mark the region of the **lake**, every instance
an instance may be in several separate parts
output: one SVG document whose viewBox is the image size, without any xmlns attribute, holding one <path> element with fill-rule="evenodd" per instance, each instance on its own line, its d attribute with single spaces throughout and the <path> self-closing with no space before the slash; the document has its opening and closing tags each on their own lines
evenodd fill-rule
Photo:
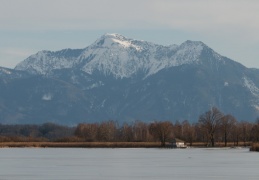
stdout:
<svg viewBox="0 0 259 180">
<path fill-rule="evenodd" d="M 148 180 L 195 179 L 199 180 L 216 179 L 231 179 L 235 180 L 252 179 L 259 179 L 259 152 L 250 152 L 248 148 L 232 149 L 228 148 L 218 149 L 214 148 L 204 149 L 197 148 L 179 149 L 147 149 L 143 148 L 137 149 L 111 149 L 57 148 L 0 148 L 0 180 L 83 180 L 87 179 L 96 180 Z"/>
</svg>

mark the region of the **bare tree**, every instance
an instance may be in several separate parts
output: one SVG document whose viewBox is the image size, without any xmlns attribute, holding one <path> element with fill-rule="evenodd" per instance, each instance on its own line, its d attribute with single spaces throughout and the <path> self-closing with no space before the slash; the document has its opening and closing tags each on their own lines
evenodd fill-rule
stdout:
<svg viewBox="0 0 259 180">
<path fill-rule="evenodd" d="M 115 140 L 116 136 L 117 127 L 116 122 L 111 120 L 112 121 L 108 121 L 102 122 L 99 126 L 97 136 L 99 141 L 101 141 L 110 142 Z"/>
<path fill-rule="evenodd" d="M 170 139 L 172 136 L 172 123 L 168 121 L 164 121 L 166 122 L 157 122 L 151 123 L 149 127 L 149 131 L 151 134 L 152 135 L 161 142 L 161 146 L 164 147 L 165 147 L 166 143 L 166 141 L 170 140 Z"/>
<path fill-rule="evenodd" d="M 173 126 L 173 133 L 175 137 L 175 138 L 184 139 L 183 134 L 183 127 L 181 123 L 177 120 Z"/>
<path fill-rule="evenodd" d="M 236 146 L 240 145 L 239 144 L 240 139 L 242 131 L 241 128 L 240 124 L 237 122 L 236 122 L 233 127 L 231 131 L 232 136 L 235 147 Z"/>
<path fill-rule="evenodd" d="M 227 146 L 228 139 L 230 132 L 230 131 L 233 127 L 236 122 L 235 116 L 234 118 L 233 116 L 228 114 L 228 115 L 223 116 L 221 119 L 220 124 L 220 128 L 223 135 L 224 139 L 225 146 Z"/>
<path fill-rule="evenodd" d="M 244 146 L 246 146 L 246 142 L 249 141 L 250 137 L 250 133 L 252 132 L 252 124 L 248 122 L 244 121 L 242 121 L 239 123 L 241 131 L 241 136 L 243 143 L 244 141 Z"/>
<path fill-rule="evenodd" d="M 98 124 L 96 123 L 92 124 L 79 124 L 76 129 L 75 131 L 75 135 L 81 138 L 83 138 L 87 141 L 96 141 L 97 137 L 98 128 Z"/>
<path fill-rule="evenodd" d="M 136 121 L 133 126 L 134 141 L 145 142 L 149 141 L 150 138 L 148 137 L 150 136 L 148 126 L 146 123 L 140 121 Z"/>
<path fill-rule="evenodd" d="M 256 121 L 253 126 L 251 131 L 252 135 L 252 138 L 253 142 L 259 142 L 259 118 L 257 118 Z"/>
<path fill-rule="evenodd" d="M 126 123 L 124 123 L 120 129 L 120 139 L 123 141 L 128 142 L 132 142 L 133 140 L 133 130 L 132 126 Z"/>
<path fill-rule="evenodd" d="M 190 124 L 188 120 L 186 120 L 182 122 L 182 134 L 184 138 L 185 141 L 190 143 L 190 146 L 192 146 L 192 144 L 195 138 L 195 126 Z"/>
<path fill-rule="evenodd" d="M 199 119 L 199 124 L 200 124 L 203 131 L 207 134 L 208 140 L 211 142 L 207 145 L 211 145 L 213 148 L 215 145 L 215 138 L 214 136 L 217 129 L 218 131 L 219 125 L 220 127 L 220 122 L 223 116 L 223 112 L 222 114 L 216 107 L 214 107 L 210 110 L 201 115 Z"/>
</svg>

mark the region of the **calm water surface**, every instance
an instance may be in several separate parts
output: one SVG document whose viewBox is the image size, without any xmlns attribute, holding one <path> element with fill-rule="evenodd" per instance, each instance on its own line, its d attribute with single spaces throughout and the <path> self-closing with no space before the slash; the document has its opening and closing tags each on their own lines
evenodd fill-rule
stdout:
<svg viewBox="0 0 259 180">
<path fill-rule="evenodd" d="M 157 179 L 161 180 L 182 179 L 229 179 L 237 180 L 250 179 L 259 179 L 259 153 L 251 152 L 247 149 L 197 149 L 193 148 L 185 149 L 86 149 L 38 148 L 2 148 L 0 151 L 0 180 L 83 180 L 87 179 L 96 180 L 152 180 Z"/>
</svg>

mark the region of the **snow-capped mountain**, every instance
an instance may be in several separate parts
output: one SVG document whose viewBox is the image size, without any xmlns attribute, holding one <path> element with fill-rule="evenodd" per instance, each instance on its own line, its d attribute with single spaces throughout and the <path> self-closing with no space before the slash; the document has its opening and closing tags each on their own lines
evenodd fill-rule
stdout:
<svg viewBox="0 0 259 180">
<path fill-rule="evenodd" d="M 66 49 L 54 52 L 50 51 L 41 51 L 29 57 L 17 65 L 14 70 L 0 68 L 0 123 L 33 123 L 54 122 L 64 124 L 74 124 L 87 121 L 98 121 L 112 119 L 122 122 L 136 120 L 150 121 L 155 120 L 183 120 L 187 119 L 192 122 L 196 122 L 199 116 L 213 106 L 217 107 L 225 113 L 233 114 L 238 120 L 247 120 L 254 121 L 259 115 L 259 69 L 250 69 L 236 62 L 217 53 L 200 41 L 187 41 L 179 45 L 173 45 L 165 46 L 143 41 L 131 39 L 118 34 L 105 34 L 88 47 L 81 49 Z"/>
<path fill-rule="evenodd" d="M 16 66 L 15 69 L 28 71 L 35 74 L 47 75 L 54 70 L 69 68 L 77 69 L 85 72 L 89 74 L 93 74 L 96 71 L 100 72 L 106 75 L 112 75 L 117 78 L 128 78 L 141 72 L 146 77 L 155 74 L 165 68 L 169 68 L 173 66 L 179 66 L 185 64 L 200 63 L 200 56 L 203 50 L 209 48 L 201 42 L 186 41 L 178 47 L 177 45 L 165 46 L 159 45 L 147 42 L 130 39 L 118 34 L 105 34 L 90 46 L 84 49 L 75 50 L 67 49 L 56 52 L 47 51 L 43 51 L 31 56 Z M 221 56 L 214 52 L 213 56 L 216 56 L 218 60 L 222 60 Z"/>
</svg>

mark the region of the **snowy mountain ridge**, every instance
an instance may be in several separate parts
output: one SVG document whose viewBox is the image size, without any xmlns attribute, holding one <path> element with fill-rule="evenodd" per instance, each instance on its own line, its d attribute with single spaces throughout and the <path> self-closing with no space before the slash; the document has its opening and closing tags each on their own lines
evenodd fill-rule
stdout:
<svg viewBox="0 0 259 180">
<path fill-rule="evenodd" d="M 54 52 L 48 51 L 41 51 L 29 57 L 17 65 L 15 69 L 18 70 L 23 70 L 35 74 L 47 75 L 53 71 L 58 69 L 75 68 L 83 71 L 89 74 L 91 74 L 98 71 L 106 75 L 112 75 L 116 78 L 128 78 L 139 72 L 143 72 L 145 78 L 156 73 L 165 68 L 183 65 L 183 64 L 200 63 L 200 56 L 203 50 L 209 48 L 201 42 L 195 41 L 187 41 L 178 46 L 178 45 L 163 46 L 148 42 L 130 39 L 118 34 L 105 34 L 91 45 L 83 49 L 79 49 L 75 50 L 69 49 Z M 214 52 L 220 61 L 221 56 Z"/>
<path fill-rule="evenodd" d="M 29 57 L 16 66 L 15 70 L 6 68 L 0 68 L 0 123 L 36 123 L 53 122 L 65 124 L 72 124 L 84 122 L 100 121 L 110 119 L 117 120 L 121 122 L 131 122 L 139 119 L 148 122 L 154 120 L 189 120 L 196 123 L 200 115 L 215 105 L 226 114 L 231 114 L 240 120 L 247 120 L 252 121 L 259 116 L 259 70 L 247 68 L 241 64 L 219 54 L 200 41 L 187 41 L 179 45 L 173 45 L 165 46 L 143 41 L 131 39 L 118 34 L 105 34 L 89 46 L 82 49 L 65 49 L 58 51 L 41 51 Z"/>
</svg>

